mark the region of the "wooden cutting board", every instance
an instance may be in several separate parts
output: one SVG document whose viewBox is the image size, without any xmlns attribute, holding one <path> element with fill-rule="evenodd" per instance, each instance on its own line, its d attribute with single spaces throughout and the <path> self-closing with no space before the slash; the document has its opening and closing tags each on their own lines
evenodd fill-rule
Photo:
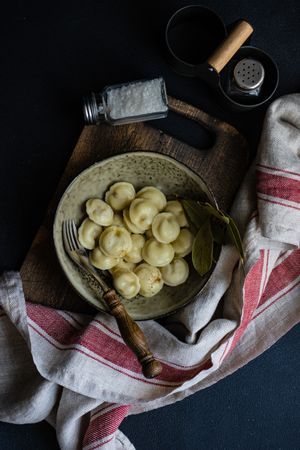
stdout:
<svg viewBox="0 0 300 450">
<path fill-rule="evenodd" d="M 21 274 L 26 300 L 62 309 L 79 312 L 91 312 L 91 308 L 76 294 L 68 283 L 57 261 L 52 238 L 52 228 L 55 211 L 60 198 L 68 185 L 75 176 L 90 165 L 109 156 L 124 152 L 140 150 L 150 150 L 169 155 L 184 163 L 200 175 L 206 182 L 213 192 L 221 209 L 228 209 L 248 167 L 248 147 L 247 143 L 240 133 L 230 125 L 212 117 L 192 106 L 176 99 L 169 97 L 169 104 L 171 110 L 203 126 L 215 136 L 214 145 L 208 150 L 199 150 L 164 133 L 142 123 L 114 127 L 107 124 L 85 127 L 66 167 L 53 198 L 49 205 L 44 221 L 38 231 L 21 269 Z"/>
</svg>

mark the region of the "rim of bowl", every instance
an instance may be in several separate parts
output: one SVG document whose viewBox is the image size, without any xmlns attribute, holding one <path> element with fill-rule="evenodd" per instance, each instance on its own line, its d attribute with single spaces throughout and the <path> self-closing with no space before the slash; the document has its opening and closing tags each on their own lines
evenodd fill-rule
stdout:
<svg viewBox="0 0 300 450">
<path fill-rule="evenodd" d="M 136 150 L 132 151 L 126 151 L 103 159 L 92 164 L 85 169 L 78 173 L 68 185 L 61 196 L 56 208 L 54 218 L 53 220 L 52 235 L 57 259 L 66 279 L 78 296 L 94 308 L 106 314 L 111 315 L 109 311 L 101 308 L 97 308 L 94 303 L 93 303 L 79 292 L 69 277 L 58 254 L 58 249 L 55 234 L 55 228 L 57 219 L 58 211 L 59 210 L 63 199 L 67 192 L 70 190 L 77 180 L 81 176 L 95 167 L 100 166 L 105 163 L 119 158 L 133 155 L 146 156 L 152 155 L 159 158 L 170 160 L 171 162 L 183 167 L 187 170 L 191 172 L 193 176 L 200 179 L 205 186 L 211 197 L 216 207 L 218 207 L 217 201 L 212 191 L 203 178 L 183 162 L 179 161 L 171 156 L 160 153 L 156 151 L 149 150 L 145 151 Z M 196 294 L 187 299 L 182 305 L 171 311 L 151 317 L 134 319 L 136 321 L 158 320 L 174 314 L 190 303 L 204 288 L 210 278 L 215 267 L 215 264 L 208 274 L 205 282 Z"/>
</svg>

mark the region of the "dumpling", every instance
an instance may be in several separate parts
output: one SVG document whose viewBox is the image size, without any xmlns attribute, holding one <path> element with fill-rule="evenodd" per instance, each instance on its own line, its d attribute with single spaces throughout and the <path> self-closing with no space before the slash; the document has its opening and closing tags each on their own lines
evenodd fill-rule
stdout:
<svg viewBox="0 0 300 450">
<path fill-rule="evenodd" d="M 119 259 L 119 261 L 116 266 L 112 267 L 109 271 L 112 275 L 114 271 L 120 269 L 131 271 L 135 271 L 134 270 L 137 264 L 129 262 L 124 260 L 125 259 Z"/>
<path fill-rule="evenodd" d="M 143 248 L 142 253 L 143 259 L 149 264 L 156 267 L 162 267 L 170 263 L 174 257 L 174 250 L 171 244 L 166 244 L 158 242 L 156 239 L 147 240 Z"/>
<path fill-rule="evenodd" d="M 132 242 L 131 237 L 128 231 L 123 227 L 114 226 L 110 226 L 104 230 L 100 236 L 99 242 L 99 246 L 102 252 L 107 255 L 115 258 L 119 258 L 124 257 L 127 253 L 131 251 L 132 247 Z"/>
<path fill-rule="evenodd" d="M 131 237 L 132 243 L 132 247 L 131 251 L 127 253 L 124 257 L 125 261 L 127 261 L 133 263 L 137 263 L 141 262 L 143 258 L 142 255 L 142 250 L 144 246 L 145 242 L 145 238 L 140 234 L 132 234 Z"/>
<path fill-rule="evenodd" d="M 161 271 L 164 283 L 169 286 L 176 286 L 181 284 L 185 282 L 189 275 L 189 267 L 187 262 L 182 258 L 175 258 L 172 262 L 166 266 L 163 267 L 159 270 Z"/>
<path fill-rule="evenodd" d="M 183 257 L 189 254 L 192 250 L 193 243 L 194 241 L 194 237 L 190 230 L 186 228 L 182 228 L 177 239 L 173 242 L 172 243 L 173 248 L 176 256 Z"/>
<path fill-rule="evenodd" d="M 140 281 L 137 275 L 133 272 L 123 269 L 119 269 L 113 272 L 113 281 L 115 289 L 126 299 L 130 299 L 134 297 L 139 293 L 140 289 Z"/>
<path fill-rule="evenodd" d="M 158 293 L 162 289 L 163 285 L 163 281 L 161 273 L 159 269 L 143 262 L 142 264 L 138 265 L 134 272 L 138 276 L 140 284 L 140 294 L 145 297 L 151 297 Z"/>
<path fill-rule="evenodd" d="M 153 221 L 152 226 L 152 231 L 154 238 L 158 241 L 162 243 L 169 243 L 174 241 L 178 236 L 180 232 L 180 227 L 176 219 L 175 215 L 169 212 L 164 212 L 156 215 Z"/>
<path fill-rule="evenodd" d="M 155 217 L 158 212 L 158 209 L 152 201 L 141 198 L 136 198 L 131 204 L 129 208 L 129 217 L 132 223 L 139 229 L 146 230 L 150 228 L 154 217 Z"/>
<path fill-rule="evenodd" d="M 89 219 L 90 218 L 86 218 L 81 224 L 78 230 L 78 239 L 81 245 L 85 248 L 91 250 L 95 248 L 96 246 L 96 241 L 99 237 L 101 233 L 102 229 L 102 227 Z"/>
<path fill-rule="evenodd" d="M 99 248 L 100 247 L 97 247 L 91 251 L 89 257 L 91 264 L 97 268 L 102 270 L 106 270 L 110 269 L 118 264 L 119 260 L 118 258 L 114 258 L 110 256 L 105 255 Z"/>
<path fill-rule="evenodd" d="M 150 201 L 155 204 L 156 208 L 157 207 L 158 211 L 162 211 L 165 208 L 167 201 L 165 196 L 164 193 L 157 188 L 152 186 L 146 186 L 139 191 L 137 192 L 136 197 L 138 198 L 142 198 Z"/>
<path fill-rule="evenodd" d="M 105 201 L 116 211 L 120 211 L 127 207 L 135 197 L 135 191 L 134 187 L 131 183 L 125 182 L 117 182 L 112 185 L 105 195 Z"/>
<path fill-rule="evenodd" d="M 118 213 L 114 213 L 113 218 L 112 224 L 111 225 L 121 226 L 125 227 L 122 214 Z"/>
<path fill-rule="evenodd" d="M 170 212 L 174 214 L 180 226 L 181 227 L 185 227 L 189 226 L 184 210 L 180 202 L 176 200 L 172 200 L 174 201 L 168 201 L 166 205 L 165 210 L 166 212 Z"/>
<path fill-rule="evenodd" d="M 131 222 L 129 215 L 129 211 L 128 209 L 124 209 L 123 214 L 123 218 L 126 229 L 132 233 L 137 234 L 143 234 L 144 232 L 144 230 L 139 228 Z"/>
<path fill-rule="evenodd" d="M 86 203 L 86 211 L 90 219 L 96 223 L 96 224 L 104 226 L 108 226 L 112 224 L 113 220 L 113 211 L 111 207 L 101 199 L 93 198 L 94 199 L 89 199 Z"/>
</svg>

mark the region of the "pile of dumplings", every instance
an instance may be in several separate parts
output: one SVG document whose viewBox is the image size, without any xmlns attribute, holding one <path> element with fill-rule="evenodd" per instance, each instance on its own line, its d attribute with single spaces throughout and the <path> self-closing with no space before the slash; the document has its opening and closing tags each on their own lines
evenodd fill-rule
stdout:
<svg viewBox="0 0 300 450">
<path fill-rule="evenodd" d="M 191 252 L 194 238 L 188 227 L 188 223 L 181 203 L 177 200 L 167 201 L 166 197 L 162 191 L 152 186 L 147 186 L 136 192 L 134 186 L 127 182 L 116 182 L 105 194 L 105 201 L 98 198 L 91 198 L 86 203 L 86 212 L 88 217 L 84 219 L 78 230 L 78 238 L 81 244 L 90 251 L 89 256 L 92 265 L 101 270 L 107 270 L 111 273 L 115 289 L 126 299 L 130 299 L 139 294 L 145 297 L 152 297 L 162 289 L 163 285 L 176 286 L 185 282 L 189 274 L 189 267 L 184 257 Z"/>
</svg>

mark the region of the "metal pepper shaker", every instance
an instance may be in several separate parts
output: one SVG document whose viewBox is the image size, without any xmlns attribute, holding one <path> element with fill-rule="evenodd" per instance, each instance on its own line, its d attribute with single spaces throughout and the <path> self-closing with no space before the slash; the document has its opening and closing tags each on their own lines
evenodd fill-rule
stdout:
<svg viewBox="0 0 300 450">
<path fill-rule="evenodd" d="M 263 84 L 265 76 L 265 71 L 263 65 L 257 60 L 250 58 L 246 58 L 239 61 L 235 66 L 229 80 L 228 93 L 231 97 L 241 100 L 245 99 L 245 97 L 259 97 Z"/>
</svg>

